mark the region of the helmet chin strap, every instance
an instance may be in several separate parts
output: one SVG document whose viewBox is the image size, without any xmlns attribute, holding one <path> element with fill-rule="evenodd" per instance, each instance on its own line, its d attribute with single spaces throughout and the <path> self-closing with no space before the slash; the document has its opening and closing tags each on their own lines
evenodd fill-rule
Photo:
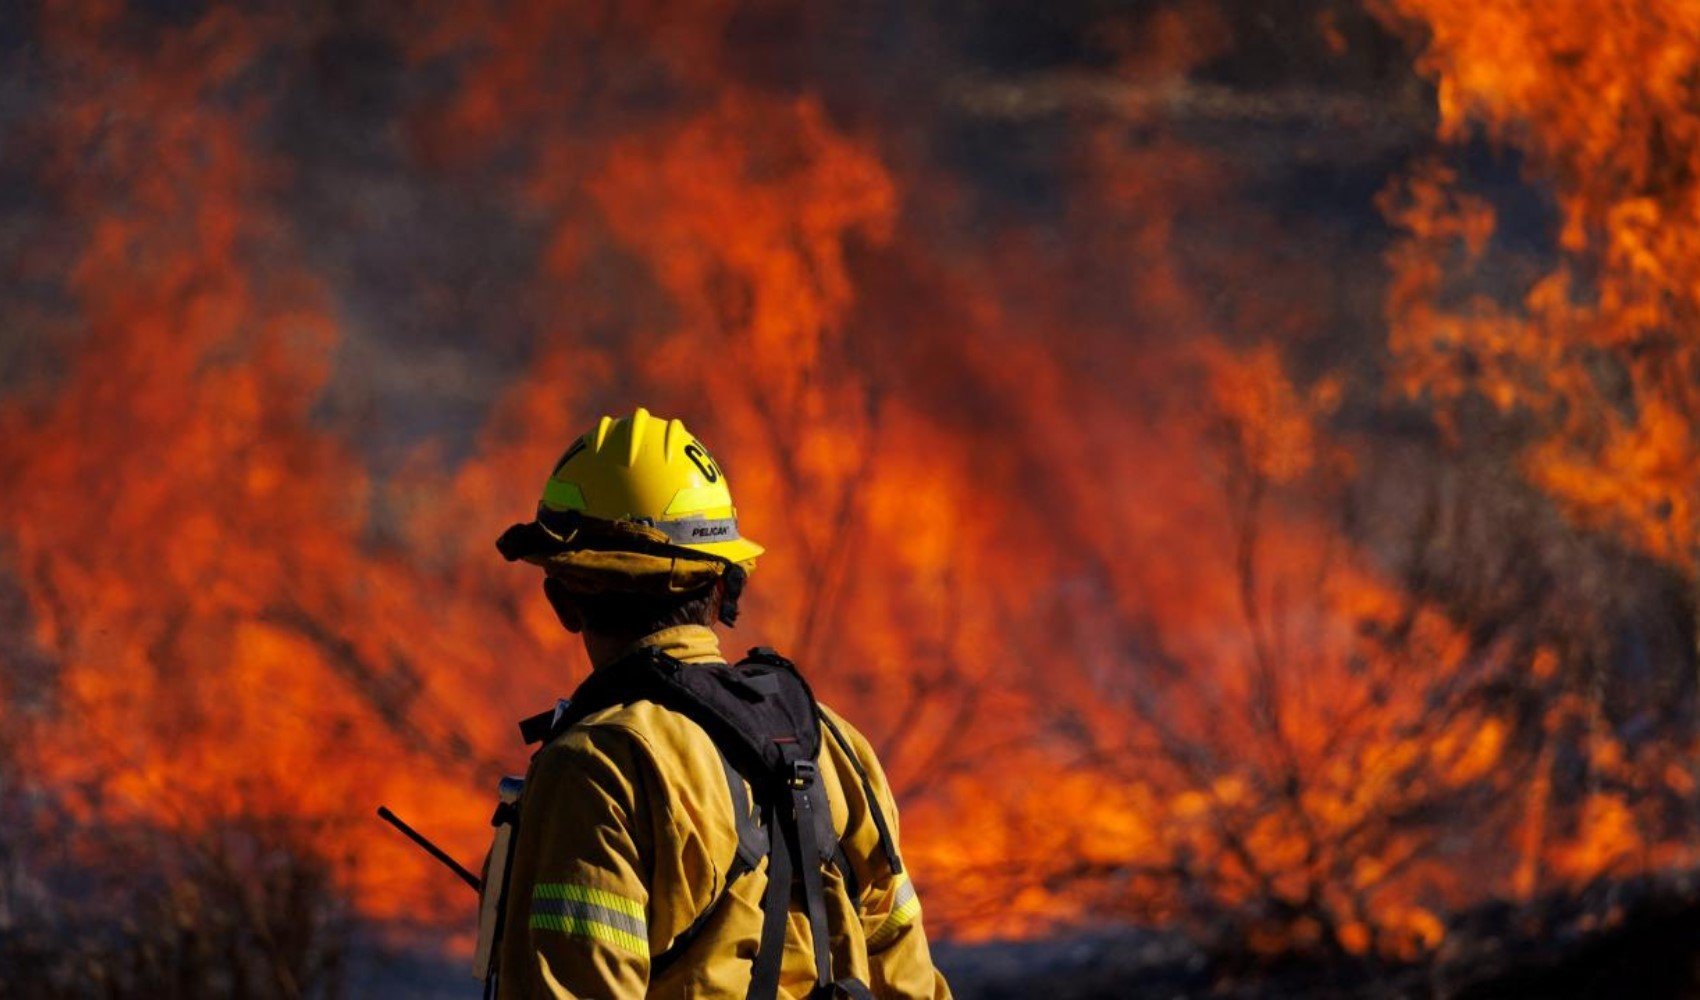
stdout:
<svg viewBox="0 0 1700 1000">
<path fill-rule="evenodd" d="M 719 611 L 719 620 L 729 627 L 735 627 L 735 623 L 740 611 L 739 604 L 747 579 L 747 572 L 741 565 L 730 563 L 720 581 L 721 595 Z"/>
</svg>

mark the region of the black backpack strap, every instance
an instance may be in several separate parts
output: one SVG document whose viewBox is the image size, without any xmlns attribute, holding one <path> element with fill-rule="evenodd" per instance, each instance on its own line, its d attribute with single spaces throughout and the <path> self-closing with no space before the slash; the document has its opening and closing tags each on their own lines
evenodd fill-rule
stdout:
<svg viewBox="0 0 1700 1000">
<path fill-rule="evenodd" d="M 897 848 L 867 772 L 849 741 L 833 721 L 824 712 L 820 714 L 822 723 L 849 759 L 860 779 L 873 821 L 879 836 L 880 843 L 893 875 L 903 873 L 903 866 Z"/>
<path fill-rule="evenodd" d="M 817 986 L 824 988 L 831 983 L 831 956 L 822 871 L 823 860 L 819 840 L 819 826 L 813 791 L 819 782 L 818 769 L 813 760 L 794 760 L 788 783 L 791 809 L 788 819 L 795 825 L 797 859 L 801 869 L 805 911 L 810 925 L 817 976 Z"/>
<path fill-rule="evenodd" d="M 765 812 L 771 844 L 768 860 L 768 882 L 762 903 L 763 925 L 757 953 L 752 965 L 752 975 L 745 1000 L 771 1000 L 776 997 L 782 964 L 793 878 L 792 847 L 786 824 L 780 821 L 782 810 L 777 796 L 770 796 Z"/>
<path fill-rule="evenodd" d="M 832 863 L 835 858 L 836 848 L 838 844 L 838 835 L 833 825 L 829 799 L 824 782 L 817 780 L 808 788 L 807 793 L 810 799 L 810 812 L 813 817 L 815 830 L 816 855 L 819 863 Z"/>
<path fill-rule="evenodd" d="M 815 822 L 817 853 L 819 863 L 832 865 L 840 874 L 852 903 L 858 902 L 860 898 L 860 881 L 849 860 L 844 841 L 834 827 L 829 798 L 824 781 L 817 780 L 808 790 Z M 846 829 L 845 839 L 850 833 Z"/>
<path fill-rule="evenodd" d="M 651 978 L 661 975 L 688 950 L 722 906 L 738 880 L 755 869 L 770 851 L 768 835 L 759 822 L 759 814 L 752 811 L 748 790 L 743 779 L 717 748 L 727 781 L 738 838 L 738 846 L 719 892 L 686 929 L 676 936 L 664 951 L 652 957 L 650 965 Z"/>
<path fill-rule="evenodd" d="M 728 782 L 738 839 L 737 854 L 727 878 L 728 886 L 740 875 L 758 866 L 761 859 L 767 855 L 769 848 L 769 839 L 759 820 L 759 814 L 752 810 L 745 782 L 722 752 L 719 756 Z"/>
<path fill-rule="evenodd" d="M 859 878 L 849 860 L 843 840 L 835 840 L 831 862 L 840 874 L 847 893 L 853 905 L 859 908 L 862 889 Z"/>
</svg>

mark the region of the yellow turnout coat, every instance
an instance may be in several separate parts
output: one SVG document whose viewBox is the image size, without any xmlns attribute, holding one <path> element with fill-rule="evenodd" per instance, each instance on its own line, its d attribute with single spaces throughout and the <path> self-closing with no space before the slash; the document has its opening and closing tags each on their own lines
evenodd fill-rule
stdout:
<svg viewBox="0 0 1700 1000">
<path fill-rule="evenodd" d="M 670 967 L 652 977 L 651 957 L 662 953 L 720 897 L 740 843 L 726 773 L 715 745 L 697 724 L 653 703 L 641 701 L 596 712 L 539 751 L 529 771 L 514 849 L 499 958 L 500 1000 L 546 998 L 744 998 L 761 931 L 766 862 L 733 883 L 731 893 Z M 834 976 L 861 978 L 881 1000 L 948 1000 L 950 990 L 932 962 L 921 922 L 921 904 L 907 872 L 894 874 L 883 853 L 861 779 L 843 747 L 823 737 L 819 766 L 836 832 L 860 890 L 854 899 L 834 866 L 824 868 Z M 814 962 L 807 920 L 795 910 L 789 919 L 779 995 L 790 1000 L 806 999 L 814 983 Z M 723 662 L 714 632 L 699 625 L 666 629 L 641 640 L 685 662 Z M 897 810 L 878 760 L 862 735 L 823 706 L 822 710 L 841 728 L 863 769 L 896 840 Z"/>
</svg>

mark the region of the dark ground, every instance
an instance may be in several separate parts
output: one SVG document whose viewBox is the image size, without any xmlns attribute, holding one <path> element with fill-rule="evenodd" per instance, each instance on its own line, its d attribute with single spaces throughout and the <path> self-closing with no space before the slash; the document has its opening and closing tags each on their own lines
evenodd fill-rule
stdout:
<svg viewBox="0 0 1700 1000">
<path fill-rule="evenodd" d="M 935 957 L 959 1000 L 1167 1000 L 1192 997 L 1237 1000 L 1394 1000 L 1473 1000 L 1634 998 L 1638 1000 L 1700 999 L 1700 896 L 1688 881 L 1602 884 L 1575 896 L 1544 901 L 1531 908 L 1486 907 L 1461 919 L 1436 962 L 1397 966 L 1357 960 L 1291 958 L 1274 962 L 1242 956 L 1207 955 L 1191 938 L 1174 931 L 1118 930 L 1038 941 L 934 946 Z M 352 995 L 444 999 L 477 997 L 477 990 L 459 966 L 402 959 L 367 966 L 350 981 Z"/>
</svg>

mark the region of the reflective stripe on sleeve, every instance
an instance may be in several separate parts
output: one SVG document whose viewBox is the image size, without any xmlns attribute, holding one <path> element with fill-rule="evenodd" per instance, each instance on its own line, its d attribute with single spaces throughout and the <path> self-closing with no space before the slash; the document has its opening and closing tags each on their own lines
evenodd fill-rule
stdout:
<svg viewBox="0 0 1700 1000">
<path fill-rule="evenodd" d="M 891 943 L 903 928 L 914 922 L 921 914 L 921 905 L 914 886 L 905 873 L 896 875 L 896 887 L 893 894 L 891 910 L 882 924 L 866 939 L 869 949 L 879 949 Z"/>
<path fill-rule="evenodd" d="M 534 886 L 529 927 L 534 930 L 548 930 L 607 943 L 644 958 L 649 956 L 647 929 L 643 906 L 636 902 L 602 890 L 570 883 L 539 883 Z"/>
</svg>

